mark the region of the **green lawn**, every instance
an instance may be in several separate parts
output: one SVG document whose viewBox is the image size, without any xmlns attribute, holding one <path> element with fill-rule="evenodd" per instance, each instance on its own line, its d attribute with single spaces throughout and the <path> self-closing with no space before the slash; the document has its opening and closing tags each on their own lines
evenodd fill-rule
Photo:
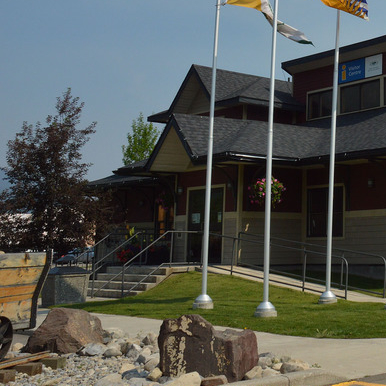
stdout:
<svg viewBox="0 0 386 386">
<path fill-rule="evenodd" d="M 263 294 L 263 288 L 262 284 L 235 277 L 224 275 L 208 274 L 208 293 L 213 300 L 214 310 L 193 310 L 192 306 L 195 299 L 201 292 L 201 274 L 196 272 L 189 272 L 171 277 L 153 289 L 139 295 L 113 301 L 91 302 L 68 306 L 74 308 L 80 308 L 92 312 L 135 316 L 159 319 L 176 318 L 184 314 L 198 313 L 214 325 L 219 325 L 238 328 L 248 328 L 253 330 L 287 335 L 334 338 L 386 338 L 386 311 L 382 303 L 356 303 L 343 300 L 338 300 L 337 304 L 325 305 L 318 305 L 319 296 L 298 291 L 271 286 L 269 299 L 275 307 L 279 316 L 275 318 L 254 318 L 254 311 L 262 300 Z"/>
</svg>

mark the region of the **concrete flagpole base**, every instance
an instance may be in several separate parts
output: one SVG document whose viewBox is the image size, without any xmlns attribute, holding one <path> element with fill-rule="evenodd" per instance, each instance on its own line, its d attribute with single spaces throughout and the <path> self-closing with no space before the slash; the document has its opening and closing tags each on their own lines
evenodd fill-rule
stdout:
<svg viewBox="0 0 386 386">
<path fill-rule="evenodd" d="M 202 294 L 196 298 L 193 304 L 193 309 L 212 309 L 214 308 L 214 304 L 212 300 L 209 295 L 203 294 Z"/>
<path fill-rule="evenodd" d="M 266 302 L 262 302 L 256 309 L 254 315 L 256 317 L 277 317 L 277 312 L 273 304 L 268 301 Z"/>
<path fill-rule="evenodd" d="M 335 295 L 332 291 L 325 291 L 320 297 L 318 301 L 318 304 L 329 304 L 336 303 L 337 301 L 337 299 Z"/>
</svg>

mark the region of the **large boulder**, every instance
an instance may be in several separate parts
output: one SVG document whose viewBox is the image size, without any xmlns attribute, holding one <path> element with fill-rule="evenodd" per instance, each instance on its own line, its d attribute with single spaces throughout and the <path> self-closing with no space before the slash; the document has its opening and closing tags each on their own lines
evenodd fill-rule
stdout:
<svg viewBox="0 0 386 386">
<path fill-rule="evenodd" d="M 160 368 L 164 375 L 176 378 L 186 373 L 197 372 L 204 377 L 210 377 L 220 375 L 225 375 L 229 382 L 241 380 L 248 371 L 258 364 L 257 337 L 251 330 L 238 331 L 234 330 L 216 331 L 212 325 L 199 315 L 185 315 L 177 319 L 166 319 L 161 326 L 158 341 L 160 353 Z"/>
<path fill-rule="evenodd" d="M 43 322 L 28 340 L 27 344 L 23 351 L 33 353 L 49 350 L 47 351 L 63 354 L 76 352 L 89 343 L 103 343 L 103 331 L 100 319 L 83 310 L 60 308 L 55 308 L 50 311 Z"/>
</svg>

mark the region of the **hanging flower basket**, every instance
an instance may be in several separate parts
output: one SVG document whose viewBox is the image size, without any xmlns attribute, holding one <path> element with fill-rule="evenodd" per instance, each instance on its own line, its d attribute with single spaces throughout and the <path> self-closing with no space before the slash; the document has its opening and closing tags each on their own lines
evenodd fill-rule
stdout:
<svg viewBox="0 0 386 386">
<path fill-rule="evenodd" d="M 266 188 L 266 178 L 261 178 L 250 184 L 248 187 L 250 203 L 253 204 L 257 204 L 261 205 L 265 202 Z M 271 200 L 273 208 L 278 202 L 279 204 L 282 200 L 282 194 L 286 189 L 282 183 L 276 179 L 277 178 L 272 177 L 271 184 Z"/>
</svg>

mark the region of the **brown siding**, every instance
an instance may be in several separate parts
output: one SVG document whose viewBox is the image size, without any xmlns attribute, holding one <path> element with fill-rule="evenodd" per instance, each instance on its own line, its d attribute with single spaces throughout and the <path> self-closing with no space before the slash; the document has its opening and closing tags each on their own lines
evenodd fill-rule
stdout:
<svg viewBox="0 0 386 386">
<path fill-rule="evenodd" d="M 307 98 L 307 92 L 314 90 L 323 89 L 323 88 L 332 87 L 333 79 L 333 66 L 329 66 L 323 68 L 302 72 L 304 73 L 295 74 L 293 78 L 293 95 L 296 100 L 302 104 L 306 104 Z"/>
<path fill-rule="evenodd" d="M 342 183 L 345 185 L 346 192 L 346 211 L 382 209 L 386 209 L 386 200 L 385 196 L 386 184 L 386 162 L 382 161 L 366 163 L 355 165 L 337 165 L 335 172 L 335 184 Z M 329 171 L 327 167 L 324 168 L 307 170 L 307 186 L 324 185 L 328 185 L 329 177 Z M 374 186 L 371 188 L 368 187 L 368 179 L 374 180 Z"/>
<path fill-rule="evenodd" d="M 183 189 L 183 194 L 178 197 L 177 215 L 182 215 L 186 214 L 186 207 L 187 191 L 189 187 L 205 187 L 206 181 L 206 170 L 197 171 L 186 173 L 180 173 L 178 181 L 178 186 L 181 186 Z M 232 188 L 225 188 L 225 211 L 228 212 L 235 210 L 236 203 Z M 214 167 L 212 177 L 212 185 L 225 184 L 226 186 L 229 180 L 225 174 L 216 168 Z M 237 186 L 237 166 L 229 166 L 224 169 L 234 182 L 235 186 Z"/>
</svg>

